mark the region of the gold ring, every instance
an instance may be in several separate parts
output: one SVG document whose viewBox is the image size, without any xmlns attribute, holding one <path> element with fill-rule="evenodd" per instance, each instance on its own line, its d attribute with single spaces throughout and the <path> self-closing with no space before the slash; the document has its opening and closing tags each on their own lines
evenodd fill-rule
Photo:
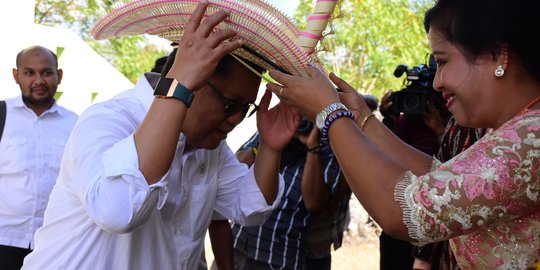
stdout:
<svg viewBox="0 0 540 270">
<path fill-rule="evenodd" d="M 284 91 L 284 87 L 281 87 L 279 91 L 279 96 L 283 95 L 282 94 L 283 89 Z"/>
</svg>

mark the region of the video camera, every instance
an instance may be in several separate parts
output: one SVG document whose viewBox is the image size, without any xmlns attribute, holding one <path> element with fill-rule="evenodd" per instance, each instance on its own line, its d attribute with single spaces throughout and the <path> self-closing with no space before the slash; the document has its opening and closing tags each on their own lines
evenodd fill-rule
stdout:
<svg viewBox="0 0 540 270">
<path fill-rule="evenodd" d="M 443 100 L 442 93 L 434 90 L 432 86 L 436 70 L 436 64 L 432 55 L 430 55 L 429 65 L 421 64 L 410 69 L 406 65 L 402 64 L 397 66 L 394 72 L 394 76 L 398 78 L 406 72 L 406 88 L 391 94 L 390 99 L 393 102 L 390 111 L 396 113 L 403 113 L 411 115 L 420 115 L 426 112 L 426 105 L 428 100 L 437 103 L 441 102 Z"/>
</svg>

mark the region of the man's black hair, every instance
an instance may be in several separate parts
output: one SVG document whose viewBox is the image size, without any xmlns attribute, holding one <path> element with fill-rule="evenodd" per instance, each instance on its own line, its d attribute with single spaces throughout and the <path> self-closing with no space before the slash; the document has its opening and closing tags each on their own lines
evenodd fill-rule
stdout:
<svg viewBox="0 0 540 270">
<path fill-rule="evenodd" d="M 151 72 L 161 73 L 167 61 L 168 56 L 164 56 L 159 58 L 155 61 L 155 64 L 153 68 L 152 67 Z"/>
</svg>

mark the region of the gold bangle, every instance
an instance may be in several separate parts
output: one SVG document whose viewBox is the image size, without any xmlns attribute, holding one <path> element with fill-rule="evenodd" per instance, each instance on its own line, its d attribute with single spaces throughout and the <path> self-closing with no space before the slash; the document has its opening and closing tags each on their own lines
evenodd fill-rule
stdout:
<svg viewBox="0 0 540 270">
<path fill-rule="evenodd" d="M 365 125 L 370 118 L 376 115 L 373 113 L 372 113 L 370 114 L 365 117 L 364 118 L 361 123 L 360 126 L 361 131 L 365 131 L 364 130 Z"/>
</svg>

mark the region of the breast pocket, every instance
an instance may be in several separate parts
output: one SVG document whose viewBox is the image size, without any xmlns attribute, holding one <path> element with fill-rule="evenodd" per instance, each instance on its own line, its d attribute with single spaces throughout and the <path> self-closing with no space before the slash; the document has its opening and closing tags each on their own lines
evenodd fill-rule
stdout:
<svg viewBox="0 0 540 270">
<path fill-rule="evenodd" d="M 0 174 L 6 174 L 21 173 L 27 170 L 27 155 L 28 151 L 27 146 L 27 142 L 26 138 L 14 137 L 3 137 L 0 146 Z"/>
</svg>

